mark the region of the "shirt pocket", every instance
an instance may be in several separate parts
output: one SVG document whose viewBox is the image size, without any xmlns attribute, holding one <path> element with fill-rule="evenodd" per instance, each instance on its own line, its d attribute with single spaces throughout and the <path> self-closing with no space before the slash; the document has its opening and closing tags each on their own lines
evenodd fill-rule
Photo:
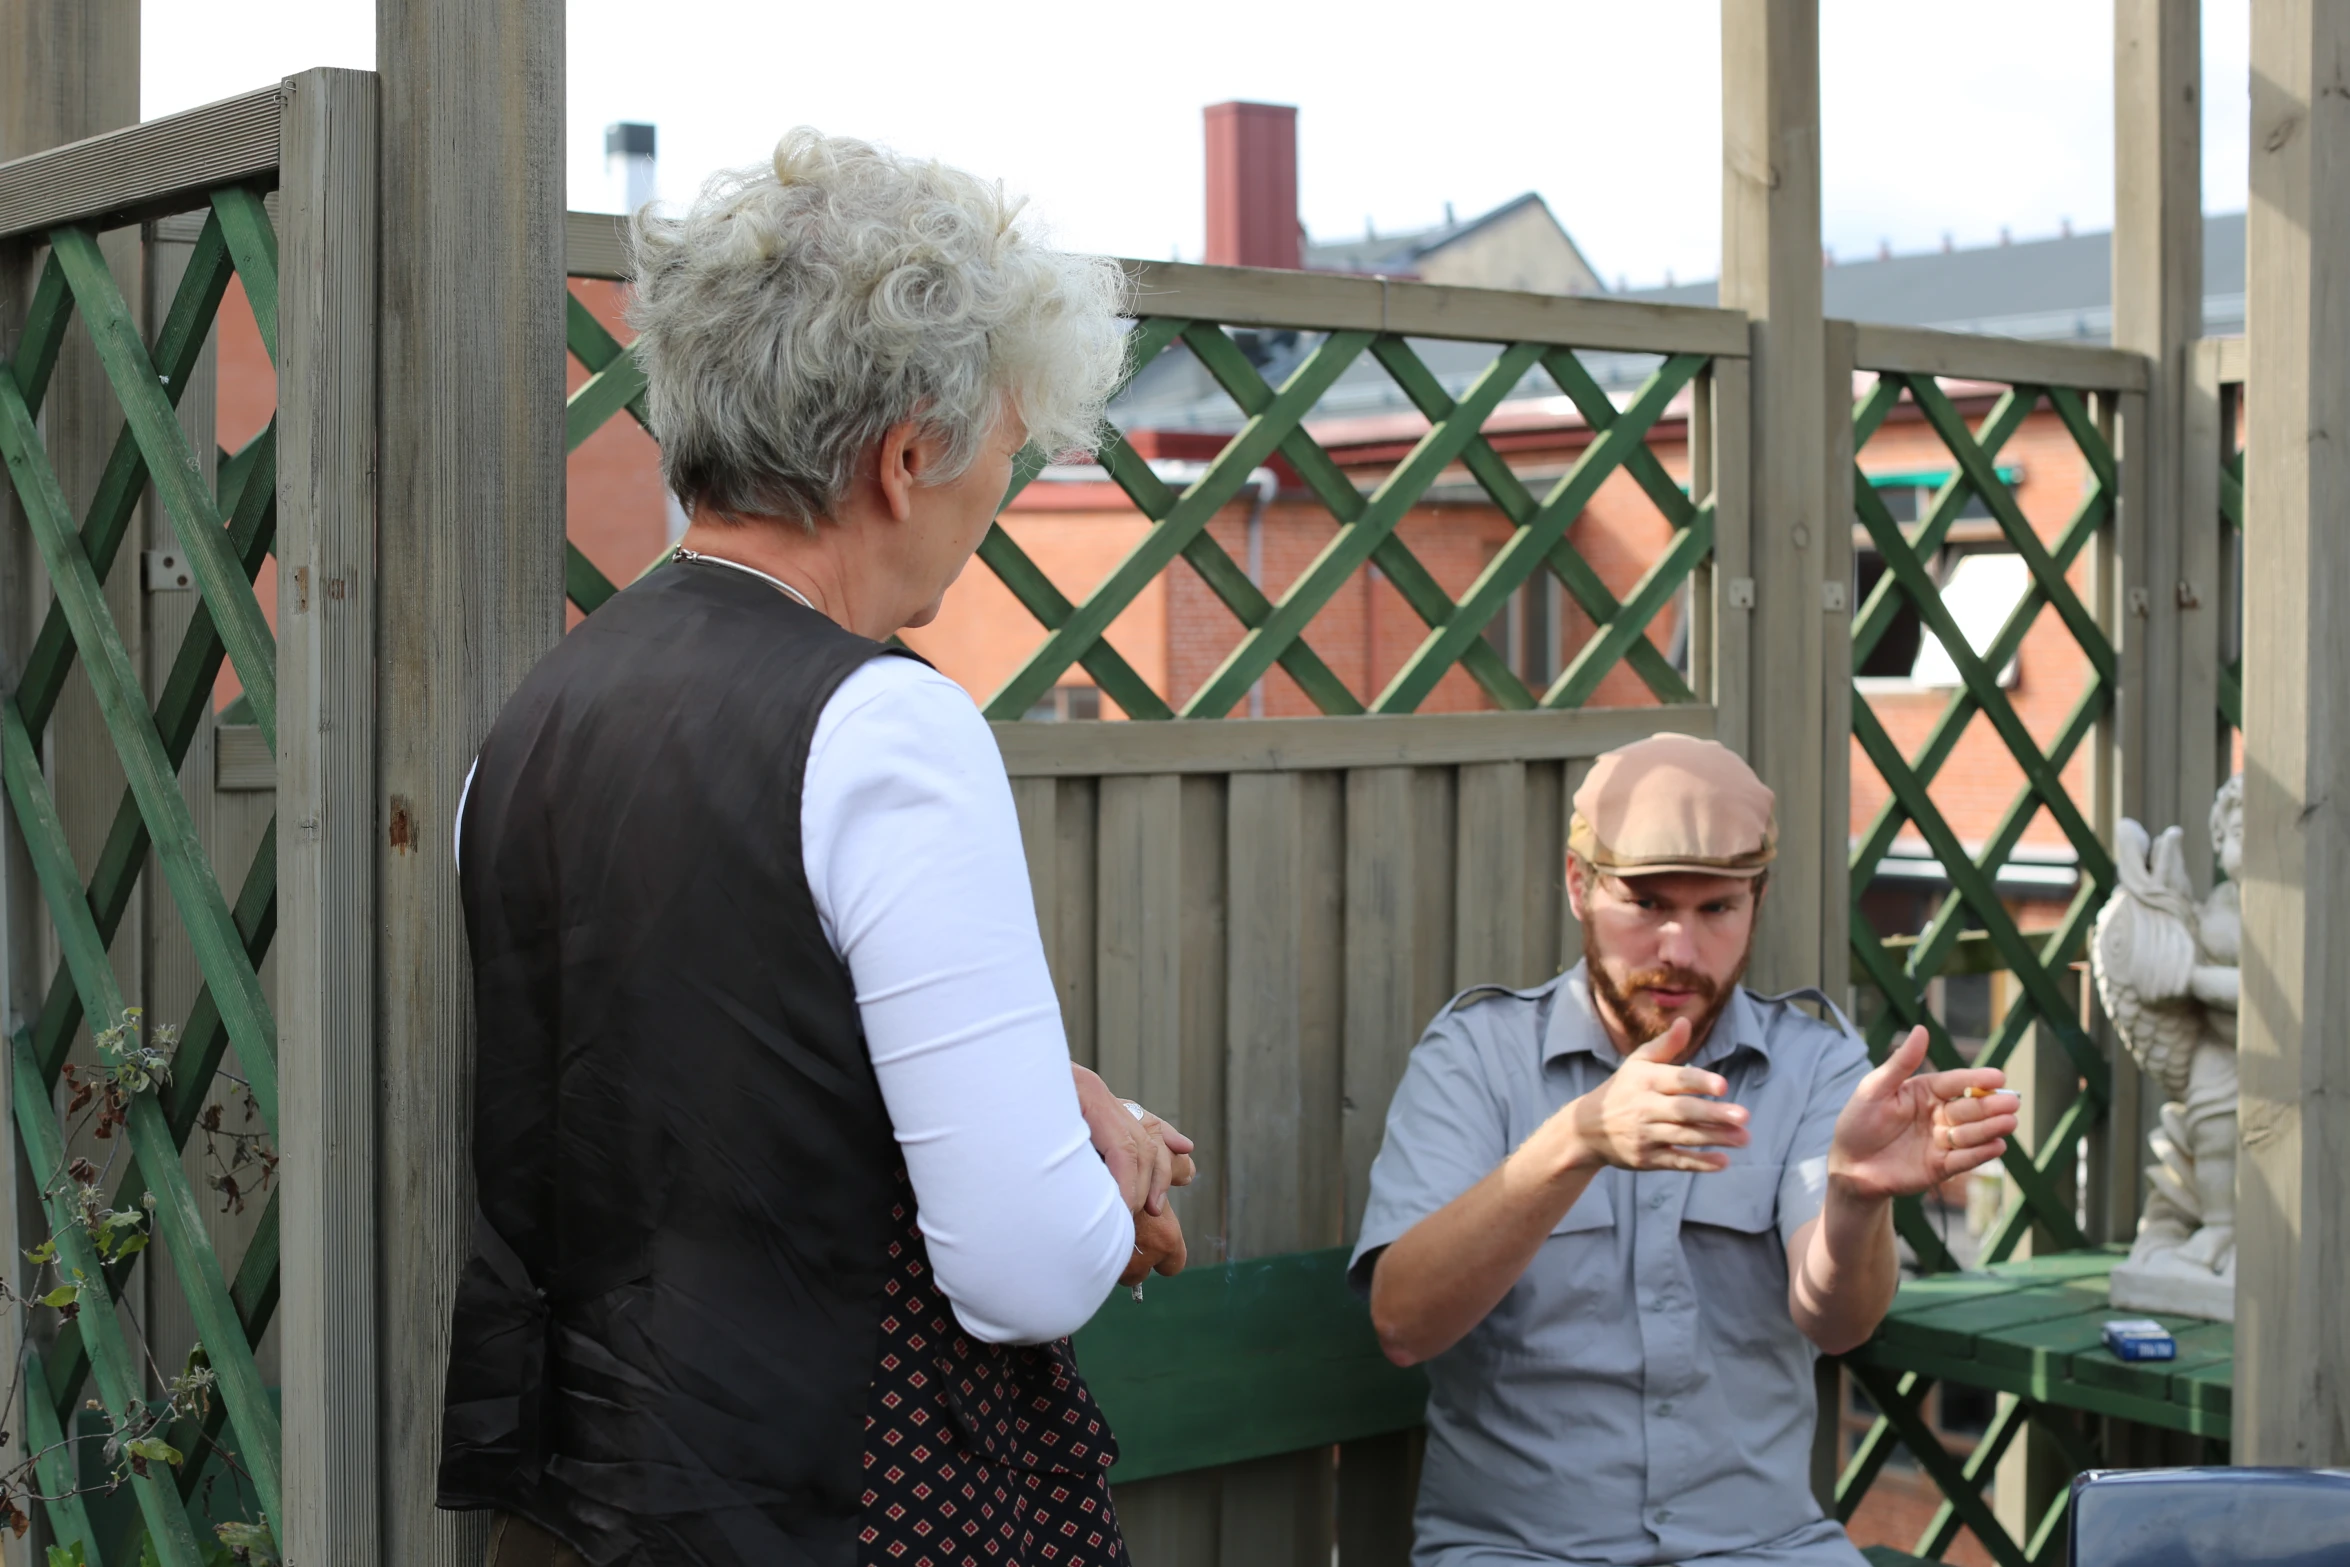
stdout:
<svg viewBox="0 0 2350 1567">
<path fill-rule="evenodd" d="M 1778 1191 L 1784 1167 L 1767 1163 L 1734 1163 L 1722 1171 L 1696 1175 L 1683 1212 L 1679 1239 L 1697 1298 L 1704 1339 L 1714 1355 L 1735 1359 L 1781 1353 L 1793 1329 L 1786 1305 L 1787 1266 L 1785 1249 L 1777 1232 Z"/>
<path fill-rule="evenodd" d="M 1620 1257 L 1613 1205 L 1603 1172 L 1553 1228 L 1522 1275 L 1464 1344 L 1490 1373 L 1496 1368 L 1564 1364 L 1588 1367 L 1594 1340 L 1609 1340 L 1608 1325 L 1619 1321 L 1628 1309 L 1629 1274 Z"/>
<path fill-rule="evenodd" d="M 1734 1163 L 1720 1171 L 1695 1175 L 1682 1215 L 1683 1225 L 1706 1225 L 1750 1235 L 1762 1234 L 1774 1228 L 1783 1166 L 1754 1163 Z"/>
</svg>

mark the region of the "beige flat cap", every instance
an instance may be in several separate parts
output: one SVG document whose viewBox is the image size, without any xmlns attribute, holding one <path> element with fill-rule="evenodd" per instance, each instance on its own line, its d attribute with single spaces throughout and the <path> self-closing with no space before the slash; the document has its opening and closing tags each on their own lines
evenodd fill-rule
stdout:
<svg viewBox="0 0 2350 1567">
<path fill-rule="evenodd" d="M 1775 856 L 1774 796 L 1740 756 L 1716 742 L 1664 733 L 1601 755 L 1576 793 L 1567 847 L 1596 869 L 1619 875 L 1689 872 L 1751 878 L 1765 871 Z"/>
</svg>

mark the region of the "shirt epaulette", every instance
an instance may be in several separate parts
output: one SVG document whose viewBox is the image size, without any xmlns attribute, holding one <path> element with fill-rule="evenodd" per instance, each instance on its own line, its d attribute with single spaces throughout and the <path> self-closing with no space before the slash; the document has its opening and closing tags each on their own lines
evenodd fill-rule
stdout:
<svg viewBox="0 0 2350 1567">
<path fill-rule="evenodd" d="M 1559 982 L 1555 978 L 1541 985 L 1524 988 L 1515 988 L 1496 983 L 1473 985 L 1456 994 L 1439 1012 L 1438 1018 L 1505 996 L 1528 1001 L 1537 1000 Z"/>
</svg>

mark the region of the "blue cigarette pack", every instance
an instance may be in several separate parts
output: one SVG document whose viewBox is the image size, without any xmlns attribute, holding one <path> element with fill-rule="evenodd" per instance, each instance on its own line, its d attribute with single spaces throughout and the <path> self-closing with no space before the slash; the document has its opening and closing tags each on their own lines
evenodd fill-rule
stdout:
<svg viewBox="0 0 2350 1567">
<path fill-rule="evenodd" d="M 2159 1361 L 2175 1359 L 2177 1351 L 2176 1341 L 2167 1329 L 2151 1319 L 2109 1319 L 2102 1326 L 2102 1336 L 2106 1347 L 2118 1358 L 2125 1361 Z"/>
</svg>

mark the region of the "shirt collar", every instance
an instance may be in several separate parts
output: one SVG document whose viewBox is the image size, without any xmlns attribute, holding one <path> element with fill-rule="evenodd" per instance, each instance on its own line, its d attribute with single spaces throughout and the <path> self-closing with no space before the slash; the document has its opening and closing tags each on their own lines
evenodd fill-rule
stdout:
<svg viewBox="0 0 2350 1567">
<path fill-rule="evenodd" d="M 1589 987 L 1586 962 L 1578 962 L 1557 985 L 1545 1033 L 1542 1059 L 1545 1065 L 1576 1053 L 1589 1053 L 1601 1067 L 1611 1072 L 1621 1059 L 1597 1014 Z M 1767 1062 L 1770 1055 L 1767 1033 L 1752 994 L 1741 984 L 1689 1065 L 1710 1067 L 1745 1048 Z"/>
</svg>

